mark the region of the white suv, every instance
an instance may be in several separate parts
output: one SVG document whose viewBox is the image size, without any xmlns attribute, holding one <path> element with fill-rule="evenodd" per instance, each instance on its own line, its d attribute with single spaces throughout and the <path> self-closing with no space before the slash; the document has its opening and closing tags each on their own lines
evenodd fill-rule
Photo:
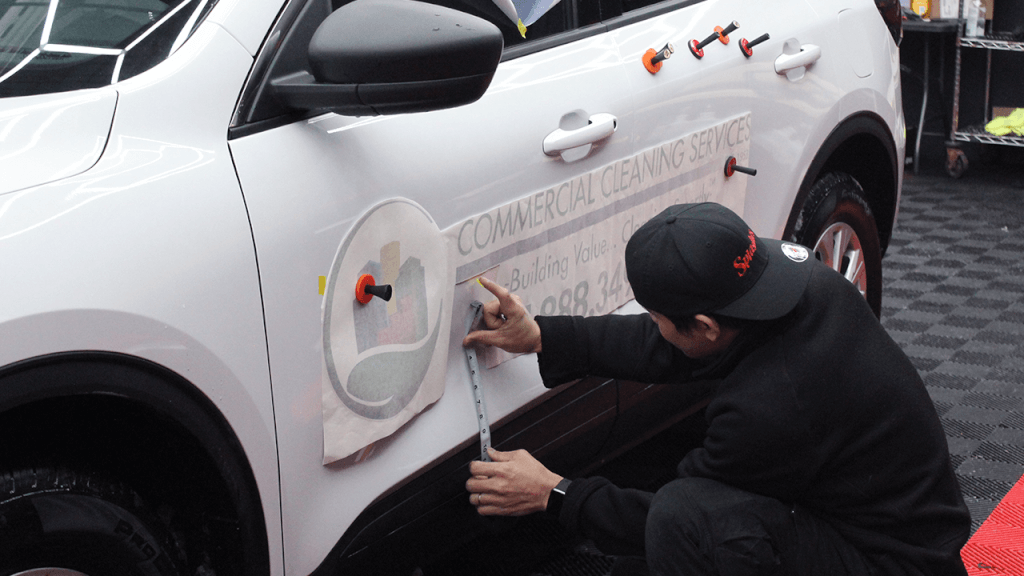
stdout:
<svg viewBox="0 0 1024 576">
<path fill-rule="evenodd" d="M 624 241 L 644 220 L 671 203 L 710 200 L 732 207 L 761 235 L 804 242 L 858 285 L 877 313 L 881 302 L 881 259 L 897 213 L 905 145 L 899 78 L 900 12 L 896 0 L 561 0 L 334 0 L 0 0 L 0 575 L 79 574 L 321 574 L 408 573 L 455 542 L 477 520 L 461 486 L 486 434 L 499 449 L 528 448 L 562 475 L 578 474 L 673 423 L 698 407 L 707 387 L 666 387 L 593 379 L 546 391 L 532 359 L 482 352 L 474 375 L 460 343 L 472 318 L 471 301 L 488 297 L 473 279 L 484 273 L 520 295 L 536 314 L 637 312 L 623 270 Z M 389 301 L 361 290 L 366 284 L 392 289 Z"/>
</svg>

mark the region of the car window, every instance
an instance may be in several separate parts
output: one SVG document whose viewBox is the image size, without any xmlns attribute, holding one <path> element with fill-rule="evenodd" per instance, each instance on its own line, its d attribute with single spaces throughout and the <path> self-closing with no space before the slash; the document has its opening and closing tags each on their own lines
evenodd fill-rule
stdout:
<svg viewBox="0 0 1024 576">
<path fill-rule="evenodd" d="M 665 0 L 616 0 L 621 4 L 622 12 L 625 13 L 659 3 Z"/>
<path fill-rule="evenodd" d="M 0 97 L 35 95 L 106 86 L 139 74 L 160 62 L 180 46 L 216 2 L 215 0 L 0 0 Z"/>
<path fill-rule="evenodd" d="M 525 27 L 525 34 L 520 32 L 517 22 L 512 21 L 493 0 L 424 0 L 474 15 L 488 20 L 493 23 L 502 31 L 506 48 L 573 29 L 572 14 L 572 0 L 563 0 L 552 7 L 538 19 Z M 520 13 L 520 18 L 526 17 Z"/>
<path fill-rule="evenodd" d="M 506 48 L 571 30 L 575 27 L 573 6 L 574 0 L 557 0 L 540 18 L 526 26 L 525 34 L 521 32 L 516 21 L 512 20 L 499 6 L 498 1 L 506 5 L 523 7 L 536 3 L 549 4 L 551 0 L 486 0 L 420 0 L 425 2 L 450 8 L 482 18 L 494 24 L 502 31 Z M 332 0 L 332 8 L 336 9 L 353 0 Z M 518 14 L 522 18 L 526 18 L 527 14 Z M 525 8 L 522 12 L 529 12 Z"/>
</svg>

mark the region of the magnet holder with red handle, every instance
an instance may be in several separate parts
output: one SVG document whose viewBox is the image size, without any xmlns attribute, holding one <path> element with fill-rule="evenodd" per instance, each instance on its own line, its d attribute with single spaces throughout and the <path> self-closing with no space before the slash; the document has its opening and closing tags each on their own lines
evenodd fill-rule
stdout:
<svg viewBox="0 0 1024 576">
<path fill-rule="evenodd" d="M 368 274 L 364 274 L 358 279 L 355 291 L 356 299 L 362 304 L 366 304 L 370 302 L 374 296 L 376 296 L 386 301 L 390 301 L 393 291 L 391 285 L 375 285 L 375 281 L 372 275 Z"/>
<path fill-rule="evenodd" d="M 729 156 L 726 162 L 724 172 L 727 178 L 732 176 L 735 172 L 739 172 L 753 176 L 756 176 L 758 170 L 751 168 L 737 165 L 735 157 Z"/>
<path fill-rule="evenodd" d="M 703 48 L 718 38 L 724 44 L 728 44 L 728 35 L 739 27 L 739 23 L 734 21 L 725 28 L 716 27 L 714 32 L 702 41 L 698 43 L 695 39 L 690 41 L 688 45 L 692 54 L 700 60 L 704 55 Z"/>
<path fill-rule="evenodd" d="M 663 61 L 669 59 L 674 52 L 674 47 L 671 43 L 667 43 L 661 50 L 656 51 L 652 49 L 648 49 L 641 59 L 645 67 L 651 74 L 655 74 L 660 70 Z"/>
<path fill-rule="evenodd" d="M 743 37 L 740 41 L 739 46 L 745 57 L 750 58 L 753 54 L 753 47 L 769 39 L 770 37 L 768 33 L 766 33 L 751 41 L 749 41 Z"/>
</svg>

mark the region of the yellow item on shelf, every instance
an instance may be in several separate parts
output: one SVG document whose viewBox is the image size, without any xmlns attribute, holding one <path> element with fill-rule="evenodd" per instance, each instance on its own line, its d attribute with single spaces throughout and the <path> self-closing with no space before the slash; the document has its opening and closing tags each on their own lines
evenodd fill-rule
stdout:
<svg viewBox="0 0 1024 576">
<path fill-rule="evenodd" d="M 1005 136 L 1012 133 L 1018 136 L 1024 136 L 1024 108 L 1018 108 L 1009 115 L 995 118 L 985 126 L 985 130 L 990 133 L 997 136 Z"/>
</svg>

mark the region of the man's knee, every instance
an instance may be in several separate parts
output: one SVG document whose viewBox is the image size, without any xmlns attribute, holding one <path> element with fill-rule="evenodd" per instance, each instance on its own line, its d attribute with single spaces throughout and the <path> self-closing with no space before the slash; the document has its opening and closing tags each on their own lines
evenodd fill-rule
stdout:
<svg viewBox="0 0 1024 576">
<path fill-rule="evenodd" d="M 654 574 L 673 574 L 671 567 L 683 563 L 694 573 L 751 574 L 772 574 L 780 570 L 779 538 L 786 535 L 779 534 L 778 525 L 788 523 L 788 510 L 783 504 L 706 479 L 688 478 L 674 481 L 659 490 L 652 502 L 646 527 L 647 556 Z"/>
<path fill-rule="evenodd" d="M 647 522 L 647 539 L 664 537 L 669 534 L 684 533 L 697 537 L 706 531 L 705 527 L 707 511 L 702 508 L 709 491 L 713 491 L 712 481 L 700 478 L 686 478 L 673 481 L 665 485 L 655 494 L 650 507 Z"/>
</svg>

